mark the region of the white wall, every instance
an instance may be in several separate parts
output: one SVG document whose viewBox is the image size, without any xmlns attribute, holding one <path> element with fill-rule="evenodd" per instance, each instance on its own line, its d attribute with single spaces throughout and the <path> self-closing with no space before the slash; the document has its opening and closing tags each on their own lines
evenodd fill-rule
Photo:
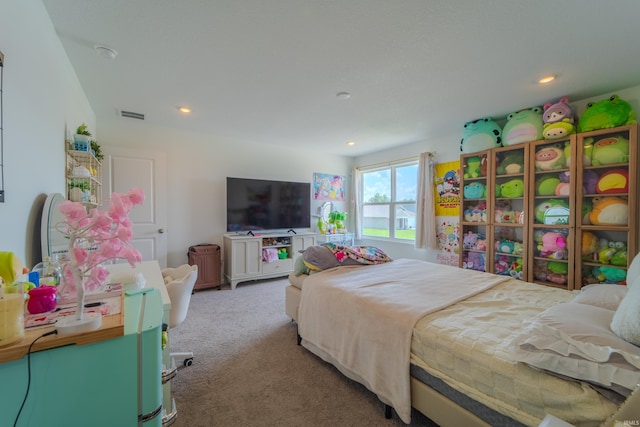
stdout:
<svg viewBox="0 0 640 427">
<path fill-rule="evenodd" d="M 40 222 L 42 206 L 47 193 L 54 192 L 64 193 L 64 141 L 67 127 L 73 128 L 85 121 L 91 128 L 95 123 L 95 117 L 93 112 L 56 34 L 46 11 L 40 0 L 1 0 L 0 5 L 0 48 L 5 56 L 3 80 L 3 150 L 5 203 L 0 203 L 0 251 L 12 251 L 29 267 L 40 261 Z"/>
<path fill-rule="evenodd" d="M 416 156 L 425 151 L 435 152 L 437 163 L 458 160 L 460 156 L 459 145 L 462 134 L 462 127 L 464 123 L 461 123 L 460 132 L 435 138 L 433 140 L 404 145 L 393 149 L 379 152 L 355 158 L 354 166 L 364 166 Z M 393 258 L 399 258 L 403 257 L 423 259 L 435 262 L 437 251 L 421 249 L 416 249 L 413 242 L 409 243 L 399 242 L 391 242 L 387 240 L 363 239 L 357 244 L 376 245 L 382 248 Z M 631 104 L 638 115 L 640 111 L 640 86 L 623 89 L 586 99 L 575 101 L 570 103 L 577 117 L 584 113 L 587 102 L 603 100 L 615 93 Z M 555 102 L 565 95 L 561 95 L 556 99 L 550 99 L 549 102 Z M 503 119 L 494 116 L 495 120 Z M 514 106 L 514 111 L 520 107 Z"/>
<path fill-rule="evenodd" d="M 187 251 L 189 246 L 201 243 L 214 243 L 222 246 L 222 236 L 226 231 L 226 176 L 236 177 L 312 182 L 314 172 L 344 175 L 350 174 L 352 158 L 325 154 L 321 151 L 312 152 L 308 150 L 289 149 L 244 141 L 225 141 L 212 135 L 153 126 L 137 120 L 118 118 L 99 118 L 98 134 L 101 145 L 164 151 L 167 155 L 168 207 L 168 222 L 167 231 L 168 253 L 167 266 L 175 266 L 187 262 Z M 315 209 L 322 202 L 315 202 L 312 206 L 312 214 Z"/>
</svg>

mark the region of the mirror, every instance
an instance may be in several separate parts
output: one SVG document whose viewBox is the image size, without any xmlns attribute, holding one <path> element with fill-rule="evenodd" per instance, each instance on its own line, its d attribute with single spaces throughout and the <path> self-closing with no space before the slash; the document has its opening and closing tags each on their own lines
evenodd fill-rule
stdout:
<svg viewBox="0 0 640 427">
<path fill-rule="evenodd" d="M 45 201 L 42 214 L 41 229 L 41 240 L 42 258 L 48 257 L 52 258 L 56 257 L 60 259 L 64 258 L 68 252 L 68 242 L 64 235 L 56 229 L 56 224 L 65 220 L 59 209 L 59 204 L 66 199 L 59 193 L 52 193 L 47 196 Z"/>
<path fill-rule="evenodd" d="M 333 209 L 333 206 L 331 202 L 326 202 L 321 205 L 320 210 L 320 215 L 319 215 L 325 224 L 327 224 L 328 223 L 330 214 Z"/>
</svg>

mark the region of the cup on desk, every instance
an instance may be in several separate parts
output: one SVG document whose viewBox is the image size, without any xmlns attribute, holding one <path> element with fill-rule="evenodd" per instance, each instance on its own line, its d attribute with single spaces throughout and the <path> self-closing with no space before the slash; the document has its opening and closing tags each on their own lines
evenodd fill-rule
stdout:
<svg viewBox="0 0 640 427">
<path fill-rule="evenodd" d="M 56 307 L 56 294 L 57 288 L 54 286 L 47 286 L 43 285 L 43 286 L 29 290 L 29 298 L 27 304 L 27 310 L 32 314 L 42 313 L 54 310 Z"/>
<path fill-rule="evenodd" d="M 24 297 L 21 291 L 22 284 L 11 289 L 0 289 L 0 347 L 12 344 L 21 340 L 24 336 Z"/>
</svg>

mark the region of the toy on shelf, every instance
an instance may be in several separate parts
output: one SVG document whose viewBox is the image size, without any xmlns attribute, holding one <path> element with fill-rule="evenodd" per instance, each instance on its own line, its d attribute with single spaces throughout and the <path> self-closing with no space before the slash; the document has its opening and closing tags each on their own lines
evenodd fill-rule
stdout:
<svg viewBox="0 0 640 427">
<path fill-rule="evenodd" d="M 619 135 L 616 136 L 606 137 L 593 142 L 593 146 L 591 154 L 591 165 L 596 166 L 623 163 L 628 163 L 629 159 L 629 142 L 627 138 Z"/>
<path fill-rule="evenodd" d="M 541 240 L 537 247 L 540 257 L 555 259 L 566 259 L 567 253 L 567 246 L 566 237 L 562 233 L 556 232 L 546 232 L 541 236 Z"/>
<path fill-rule="evenodd" d="M 599 240 L 597 236 L 593 232 L 587 231 L 582 231 L 581 248 L 581 252 L 583 260 L 593 260 L 594 254 L 598 251 L 599 245 Z"/>
<path fill-rule="evenodd" d="M 568 224 L 570 212 L 568 203 L 562 199 L 548 199 L 540 202 L 534 207 L 534 216 L 538 223 L 545 224 Z"/>
<path fill-rule="evenodd" d="M 464 175 L 463 175 L 465 179 L 472 178 L 477 178 L 481 176 L 481 160 L 480 156 L 471 156 L 466 159 L 466 163 L 464 167 Z"/>
<path fill-rule="evenodd" d="M 463 268 L 471 269 L 479 271 L 485 271 L 486 263 L 486 258 L 484 253 L 478 252 L 468 252 L 463 259 Z"/>
<path fill-rule="evenodd" d="M 486 250 L 486 240 L 484 235 L 480 233 L 476 233 L 472 231 L 468 231 L 467 233 L 463 235 L 463 249 L 470 250 Z"/>
<path fill-rule="evenodd" d="M 590 223 L 594 225 L 628 225 L 628 205 L 627 200 L 619 197 L 611 196 L 603 196 L 601 197 L 594 197 L 592 200 L 592 209 L 589 216 Z"/>
<path fill-rule="evenodd" d="M 563 147 L 560 146 L 558 142 L 552 145 L 545 145 L 535 153 L 535 170 L 548 171 L 566 168 L 566 158 Z"/>
<path fill-rule="evenodd" d="M 505 182 L 496 186 L 496 197 L 509 198 L 513 198 L 522 197 L 524 193 L 525 188 L 523 179 L 516 178 Z"/>
<path fill-rule="evenodd" d="M 522 255 L 524 248 L 522 242 L 515 241 L 509 240 L 496 240 L 495 243 L 495 251 L 505 254 Z"/>
<path fill-rule="evenodd" d="M 596 183 L 596 192 L 600 194 L 611 194 L 628 193 L 628 171 L 624 169 L 611 169 L 601 175 Z"/>
<path fill-rule="evenodd" d="M 524 224 L 524 212 L 516 210 L 505 210 L 496 208 L 494 216 L 495 223 L 503 223 L 520 224 Z"/>
<path fill-rule="evenodd" d="M 486 203 L 483 203 L 476 206 L 468 206 L 463 212 L 464 221 L 471 222 L 486 222 L 487 218 Z"/>
<path fill-rule="evenodd" d="M 507 146 L 519 144 L 542 139 L 543 122 L 542 117 L 542 108 L 538 106 L 525 109 L 512 113 L 507 116 L 507 122 L 504 127 L 502 132 L 503 140 L 503 146 Z"/>
<path fill-rule="evenodd" d="M 574 123 L 574 115 L 572 110 L 568 103 L 568 98 L 564 97 L 554 104 L 550 103 L 543 105 L 543 126 L 542 137 L 545 139 L 556 139 L 564 137 L 575 132 Z"/>
<path fill-rule="evenodd" d="M 481 199 L 486 197 L 486 189 L 485 185 L 479 182 L 472 182 L 464 186 L 463 190 L 463 194 L 464 198 L 469 199 Z"/>
<path fill-rule="evenodd" d="M 460 145 L 460 149 L 462 153 L 472 153 L 498 147 L 502 146 L 502 129 L 492 118 L 483 118 L 465 123 L 463 134 Z"/>
<path fill-rule="evenodd" d="M 507 152 L 503 159 L 500 162 L 496 169 L 497 175 L 509 175 L 522 173 L 524 169 L 524 154 L 522 150 L 516 150 L 514 151 Z"/>
<path fill-rule="evenodd" d="M 599 267 L 598 269 L 599 273 L 597 277 L 601 283 L 622 284 L 626 279 L 626 270 L 618 268 L 612 267 Z"/>
<path fill-rule="evenodd" d="M 581 132 L 586 132 L 601 129 L 606 129 L 636 123 L 636 114 L 629 103 L 618 96 L 614 94 L 610 98 L 594 102 L 588 103 L 585 111 L 579 119 L 578 126 Z"/>
<path fill-rule="evenodd" d="M 556 175 L 552 175 L 547 174 L 537 177 L 535 183 L 535 196 L 552 196 L 556 194 L 556 189 L 561 182 L 560 176 Z"/>
<path fill-rule="evenodd" d="M 585 194 L 596 194 L 596 190 L 597 182 L 599 178 L 598 174 L 592 170 L 585 170 L 583 173 L 583 190 Z"/>
</svg>

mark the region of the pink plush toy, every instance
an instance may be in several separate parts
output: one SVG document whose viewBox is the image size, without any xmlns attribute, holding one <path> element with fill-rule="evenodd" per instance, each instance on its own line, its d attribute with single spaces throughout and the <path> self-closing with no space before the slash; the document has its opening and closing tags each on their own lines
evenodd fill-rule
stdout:
<svg viewBox="0 0 640 427">
<path fill-rule="evenodd" d="M 538 248 L 540 252 L 540 256 L 543 257 L 555 259 L 564 259 L 566 254 L 566 242 L 565 237 L 561 233 L 555 232 L 547 232 L 542 235 L 541 243 Z"/>
</svg>

